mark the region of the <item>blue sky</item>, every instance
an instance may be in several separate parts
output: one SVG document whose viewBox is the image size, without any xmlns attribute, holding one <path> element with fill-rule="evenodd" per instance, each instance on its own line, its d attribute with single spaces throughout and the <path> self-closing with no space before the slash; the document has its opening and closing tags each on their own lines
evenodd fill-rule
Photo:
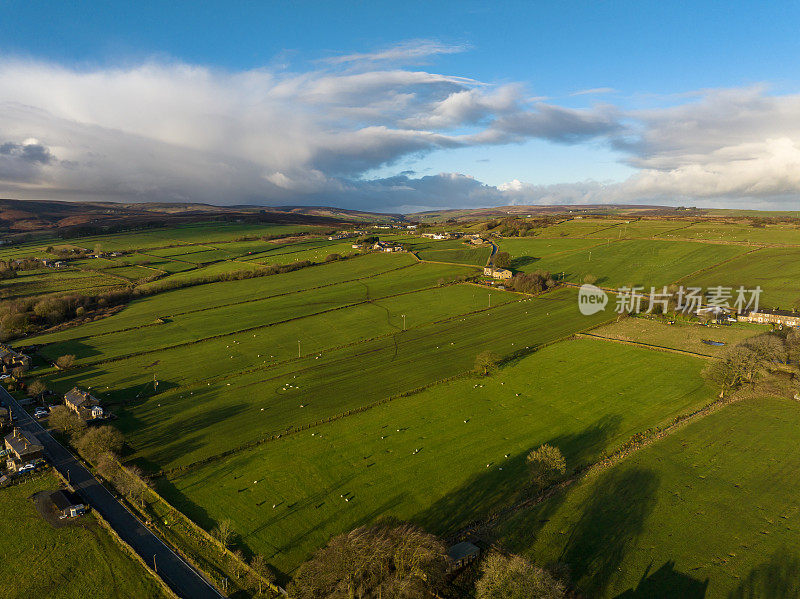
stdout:
<svg viewBox="0 0 800 599">
<path fill-rule="evenodd" d="M 611 2 L 170 2 L 12 2 L 0 2 L 0 103 L 5 106 L 9 125 L 0 118 L 0 192 L 25 197 L 192 200 L 225 203 L 331 203 L 379 209 L 509 203 L 586 202 L 645 202 L 778 207 L 794 201 L 799 187 L 790 174 L 796 164 L 797 103 L 800 6 L 795 3 Z M 224 166 L 213 180 L 226 182 L 209 195 L 207 182 L 192 182 L 193 169 L 206 173 L 211 163 Z M 172 176 L 140 158 L 143 151 L 177 163 Z M 438 111 L 447 115 L 435 121 L 424 117 Z"/>
</svg>

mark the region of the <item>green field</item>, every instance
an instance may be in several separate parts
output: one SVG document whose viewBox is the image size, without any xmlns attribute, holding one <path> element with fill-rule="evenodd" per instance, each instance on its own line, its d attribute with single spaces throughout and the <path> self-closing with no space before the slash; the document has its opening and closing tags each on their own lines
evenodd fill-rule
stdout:
<svg viewBox="0 0 800 599">
<path fill-rule="evenodd" d="M 656 318 L 632 317 L 592 330 L 591 334 L 607 338 L 646 344 L 716 357 L 721 356 L 733 346 L 750 337 L 764 332 L 763 327 L 744 323 L 731 325 L 721 325 L 678 321 L 673 324 L 668 324 Z M 721 346 L 704 343 L 704 340 L 725 344 Z"/>
<path fill-rule="evenodd" d="M 102 396 L 131 400 L 143 392 L 155 372 L 161 381 L 158 395 L 120 410 L 120 422 L 138 456 L 161 467 L 176 467 L 292 428 L 314 423 L 472 369 L 478 352 L 489 348 L 502 356 L 557 339 L 604 319 L 602 315 L 586 318 L 577 313 L 574 292 L 569 290 L 526 302 L 512 302 L 484 311 L 401 331 L 401 321 L 395 317 L 394 333 L 328 350 L 315 346 L 312 354 L 286 359 L 297 347 L 297 336 L 288 331 L 284 347 L 267 346 L 257 356 L 255 347 L 248 347 L 253 333 L 232 338 L 248 348 L 245 354 L 237 351 L 239 344 L 210 346 L 218 351 L 188 351 L 183 355 L 164 352 L 60 374 L 51 379 L 56 388 L 65 389 L 80 381 L 93 386 Z M 356 317 L 346 335 L 357 334 L 360 320 Z M 328 343 L 326 327 L 318 329 L 322 344 Z M 177 438 L 174 430 L 185 432 Z"/>
<path fill-rule="evenodd" d="M 545 270 L 561 277 L 562 272 L 565 280 L 577 283 L 582 282 L 585 276 L 590 274 L 597 277 L 597 284 L 616 288 L 625 285 L 662 286 L 673 282 L 694 272 L 743 253 L 747 250 L 743 247 L 676 241 L 624 240 L 599 245 L 581 250 L 545 256 L 539 259 L 526 260 L 521 270 L 526 271 Z"/>
<path fill-rule="evenodd" d="M 617 319 L 612 309 L 587 317 L 578 312 L 577 289 L 565 285 L 534 297 L 475 284 L 492 248 L 378 230 L 381 240 L 403 242 L 409 253 L 354 252 L 351 239 L 329 240 L 312 227 L 229 224 L 205 224 L 70 240 L 58 244 L 129 252 L 123 256 L 77 259 L 70 268 L 31 270 L 1 284 L 3 298 L 61 292 L 92 293 L 155 278 L 133 289 L 133 299 L 108 317 L 14 341 L 15 346 L 38 345 L 36 376 L 59 395 L 75 385 L 91 389 L 115 416 L 113 422 L 126 436 L 125 460 L 157 476 L 158 491 L 206 529 L 229 517 L 246 552 L 262 553 L 285 577 L 332 536 L 387 515 L 407 519 L 443 536 L 530 497 L 525 455 L 546 441 L 563 450 L 571 472 L 592 464 L 639 433 L 706 405 L 718 396 L 700 374 L 711 358 L 764 329 L 755 325 L 705 326 L 679 316 L 677 325 L 646 317 Z M 800 405 L 768 400 L 732 405 L 671 435 L 533 509 L 504 514 L 495 532 L 508 549 L 528 554 L 536 564 L 569 563 L 578 589 L 588 596 L 700 596 L 699 588 L 720 597 L 773 567 L 761 565 L 787 545 L 795 511 L 788 498 L 794 457 L 784 469 L 779 452 L 791 453 L 789 429 L 800 422 Z M 572 284 L 590 275 L 603 287 L 666 285 L 763 287 L 762 305 L 800 306 L 800 249 L 762 245 L 791 242 L 794 225 L 752 226 L 685 221 L 587 218 L 569 219 L 521 238 L 493 238 L 500 251 L 510 252 L 515 272 L 546 270 Z M 202 278 L 293 263 L 303 259 L 318 264 L 279 274 L 200 284 Z M 749 512 L 732 516 L 733 533 L 714 528 L 755 488 L 765 524 Z M 476 355 L 490 349 L 502 364 L 485 378 L 475 374 Z M 779 469 L 775 493 L 759 480 L 766 463 Z M 46 364 L 67 353 L 76 356 L 74 367 L 61 371 Z M 268 242 L 262 235 L 316 233 Z M 766 552 L 756 552 L 753 537 L 765 541 Z M 332 252 L 348 259 L 324 262 Z M 170 282 L 183 288 L 159 292 Z M 741 478 L 743 488 L 725 486 Z"/>
<path fill-rule="evenodd" d="M 800 245 L 800 227 L 788 223 L 773 224 L 762 227 L 753 227 L 743 224 L 701 222 L 692 224 L 690 227 L 662 234 L 661 237 L 667 238 L 671 237 L 679 239 L 683 238 L 738 243 Z"/>
<path fill-rule="evenodd" d="M 486 264 L 491 252 L 491 246 L 484 246 L 482 247 L 465 247 L 457 249 L 433 250 L 424 250 L 419 252 L 418 255 L 421 260 L 467 264 L 482 266 Z"/>
<path fill-rule="evenodd" d="M 31 338 L 34 343 L 50 343 L 93 336 L 135 327 L 154 324 L 157 318 L 172 317 L 189 312 L 268 298 L 370 277 L 417 264 L 414 258 L 406 254 L 370 254 L 356 259 L 333 263 L 282 274 L 236 281 L 219 282 L 169 291 L 133 301 L 116 315 L 74 328 Z"/>
<path fill-rule="evenodd" d="M 100 293 L 115 287 L 125 286 L 126 281 L 101 272 L 85 271 L 69 268 L 62 269 L 48 269 L 40 271 L 25 272 L 14 278 L 3 280 L 0 284 L 0 299 L 10 299 L 51 294 L 88 293 Z"/>
<path fill-rule="evenodd" d="M 641 451 L 611 469 L 600 472 L 532 510 L 524 511 L 506 520 L 497 532 L 508 549 L 529 553 L 539 563 L 559 562 L 569 564 L 578 587 L 590 597 L 788 597 L 800 594 L 800 542 L 800 504 L 795 487 L 800 461 L 796 448 L 800 406 L 792 400 L 764 399 L 731 404 Z"/>
<path fill-rule="evenodd" d="M 768 308 L 779 307 L 783 309 L 800 308 L 800 249 L 780 249 L 764 248 L 747 254 L 722 265 L 686 278 L 683 283 L 690 286 L 700 286 L 706 288 L 717 285 L 737 288 L 742 285 L 747 289 L 754 289 L 758 284 L 763 290 L 760 300 L 760 306 Z"/>
<path fill-rule="evenodd" d="M 162 484 L 169 497 L 206 527 L 222 517 L 232 517 L 247 546 L 265 553 L 278 567 L 290 570 L 332 535 L 349 529 L 382 513 L 416 521 L 434 532 L 447 533 L 519 498 L 525 477 L 524 455 L 544 441 L 560 446 L 572 467 L 593 460 L 634 433 L 709 401 L 710 393 L 699 375 L 703 360 L 593 340 L 578 340 L 555 344 L 498 371 L 494 376 L 461 379 L 289 437 L 191 471 Z M 340 496 L 346 493 L 353 499 L 346 503 Z"/>
<path fill-rule="evenodd" d="M 0 504 L 4 513 L 0 525 L 0 595 L 8 599 L 27 599 L 36 597 L 58 599 L 76 599 L 90 597 L 111 597 L 137 599 L 167 597 L 162 588 L 145 570 L 142 565 L 127 554 L 91 514 L 56 529 L 40 516 L 30 498 L 33 494 L 44 490 L 51 491 L 59 488 L 58 478 L 51 474 L 46 474 L 18 485 L 0 490 Z"/>
</svg>

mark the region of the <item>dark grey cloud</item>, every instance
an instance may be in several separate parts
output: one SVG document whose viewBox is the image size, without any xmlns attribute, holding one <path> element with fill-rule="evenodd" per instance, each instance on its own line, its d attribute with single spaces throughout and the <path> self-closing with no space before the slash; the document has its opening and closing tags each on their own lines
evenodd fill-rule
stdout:
<svg viewBox="0 0 800 599">
<path fill-rule="evenodd" d="M 35 141 L 29 141 L 22 143 L 7 141 L 0 144 L 0 181 L 8 181 L 16 183 L 34 183 L 38 181 L 41 175 L 41 167 L 54 162 L 55 158 L 47 147 Z"/>
</svg>

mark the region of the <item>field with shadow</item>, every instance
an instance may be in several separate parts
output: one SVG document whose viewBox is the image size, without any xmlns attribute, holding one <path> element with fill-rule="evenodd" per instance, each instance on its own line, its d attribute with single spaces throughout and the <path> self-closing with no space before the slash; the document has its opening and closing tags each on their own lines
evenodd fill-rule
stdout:
<svg viewBox="0 0 800 599">
<path fill-rule="evenodd" d="M 795 489 L 800 457 L 795 449 L 800 417 L 800 406 L 796 401 L 766 398 L 731 404 L 644 449 L 614 467 L 596 473 L 543 504 L 508 517 L 495 531 L 498 539 L 510 549 L 527 553 L 540 563 L 566 563 L 578 588 L 594 597 L 796 597 L 800 583 L 800 500 Z"/>
</svg>

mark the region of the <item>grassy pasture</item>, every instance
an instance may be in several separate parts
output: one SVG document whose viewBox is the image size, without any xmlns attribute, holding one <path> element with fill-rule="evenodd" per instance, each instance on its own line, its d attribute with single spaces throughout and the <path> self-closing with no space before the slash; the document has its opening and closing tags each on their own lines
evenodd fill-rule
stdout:
<svg viewBox="0 0 800 599">
<path fill-rule="evenodd" d="M 161 587 L 134 559 L 127 555 L 106 530 L 99 525 L 91 514 L 60 528 L 54 528 L 38 514 L 30 497 L 36 492 L 57 489 L 59 485 L 55 476 L 49 474 L 0 491 L 3 513 L 0 523 L 0 595 L 8 599 L 42 597 L 57 599 L 75 599 L 87 597 L 110 597 L 137 599 L 167 597 Z"/>
<path fill-rule="evenodd" d="M 222 242 L 245 236 L 256 236 L 297 233 L 311 230 L 311 227 L 303 225 L 254 224 L 240 223 L 228 223 L 210 222 L 176 226 L 163 229 L 155 229 L 85 237 L 68 241 L 78 246 L 93 249 L 98 243 L 103 251 L 126 251 L 161 247 L 172 245 Z"/>
<path fill-rule="evenodd" d="M 464 316 L 346 347 L 273 365 L 262 354 L 265 364 L 254 363 L 252 370 L 188 387 L 172 389 L 130 406 L 122 415 L 120 424 L 140 457 L 157 465 L 169 468 L 212 456 L 245 443 L 334 416 L 472 370 L 477 353 L 489 348 L 502 356 L 564 337 L 577 330 L 602 321 L 603 315 L 581 317 L 576 308 L 576 296 L 572 290 L 564 290 L 539 298 L 506 304 L 485 312 Z M 133 384 L 133 373 L 128 373 L 125 381 L 116 374 L 117 385 Z M 223 355 L 212 359 L 230 360 Z M 143 376 L 134 381 L 141 385 Z"/>
<path fill-rule="evenodd" d="M 370 300 L 434 286 L 440 278 L 470 273 L 468 269 L 446 265 L 420 263 L 404 270 L 377 275 L 368 279 L 349 282 L 263 299 L 254 299 L 213 308 L 198 309 L 170 317 L 159 324 L 111 333 L 87 339 L 49 344 L 41 349 L 40 354 L 52 360 L 65 353 L 74 354 L 78 359 L 77 364 L 89 361 L 104 360 L 137 352 L 154 350 L 294 319 Z M 145 301 L 160 301 L 158 294 Z"/>
<path fill-rule="evenodd" d="M 305 260 L 322 263 L 329 254 L 349 254 L 354 251 L 352 247 L 355 239 L 341 240 L 315 239 L 274 245 L 261 251 L 242 257 L 244 259 L 267 265 L 274 264 L 280 265 Z"/>
<path fill-rule="evenodd" d="M 527 237 L 523 238 L 511 238 L 499 240 L 497 243 L 499 250 L 508 252 L 512 259 L 512 268 L 526 272 L 530 270 L 531 264 L 531 259 L 546 257 L 556 254 L 567 253 L 598 245 L 603 242 L 594 239 L 572 238 L 552 238 Z"/>
<path fill-rule="evenodd" d="M 795 401 L 770 398 L 732 404 L 647 447 L 611 469 L 597 473 L 540 506 L 509 518 L 498 532 L 510 550 L 525 551 L 540 563 L 555 561 L 570 564 L 576 584 L 591 597 L 788 597 L 800 594 L 800 542 L 800 503 L 796 490 L 797 473 L 800 468 L 800 454 L 796 451 L 797 431 L 800 426 L 800 407 Z"/>
<path fill-rule="evenodd" d="M 485 265 L 491 253 L 491 246 L 485 246 L 483 247 L 464 247 L 459 249 L 441 250 L 425 250 L 418 253 L 421 260 L 432 261 L 467 264 L 481 266 Z"/>
<path fill-rule="evenodd" d="M 7 299 L 31 296 L 53 294 L 84 293 L 94 293 L 125 285 L 123 280 L 98 272 L 61 269 L 47 269 L 47 272 L 35 272 L 35 274 L 23 274 L 12 279 L 7 279 L 0 282 L 0 298 Z"/>
<path fill-rule="evenodd" d="M 588 234 L 586 237 L 602 239 L 650 238 L 656 236 L 664 236 L 673 235 L 680 237 L 683 230 L 693 224 L 689 221 L 649 220 L 639 220 L 641 221 L 620 222 L 611 228 Z"/>
<path fill-rule="evenodd" d="M 200 309 L 206 309 L 268 298 L 301 291 L 324 285 L 330 285 L 369 277 L 416 264 L 414 258 L 405 254 L 371 254 L 355 259 L 312 267 L 292 272 L 243 280 L 219 282 L 169 291 L 133 301 L 119 314 L 77 327 L 33 337 L 27 342 L 36 343 L 58 343 L 69 340 L 94 336 L 139 326 L 153 324 L 157 318 L 171 317 Z"/>
<path fill-rule="evenodd" d="M 287 322 L 282 322 L 253 331 L 204 340 L 199 343 L 158 350 L 97 366 L 87 366 L 51 377 L 55 389 L 65 390 L 75 384 L 87 384 L 102 390 L 104 399 L 130 401 L 134 395 L 130 388 L 144 386 L 156 374 L 166 387 L 182 386 L 222 377 L 230 377 L 248 369 L 263 369 L 284 361 L 297 359 L 299 340 L 303 355 L 325 352 L 330 349 L 401 331 L 404 321 L 409 329 L 426 325 L 486 307 L 486 297 L 476 295 L 473 286 L 459 285 L 425 290 L 372 301 L 325 313 L 318 313 Z M 73 351 L 83 351 L 88 363 L 104 356 L 91 341 L 65 346 Z M 511 293 L 493 292 L 493 303 L 498 305 L 519 299 Z M 137 335 L 134 330 L 131 340 Z"/>
<path fill-rule="evenodd" d="M 740 285 L 750 290 L 757 285 L 763 289 L 760 299 L 760 306 L 769 308 L 778 307 L 785 309 L 800 308 L 800 249 L 763 248 L 683 280 L 683 284 L 707 288 L 711 286 L 720 285 L 738 288 Z"/>
<path fill-rule="evenodd" d="M 662 356 L 647 350 L 586 339 L 556 343 L 489 376 L 461 379 L 259 447 L 172 478 L 161 486 L 171 499 L 206 527 L 215 520 L 231 516 L 248 547 L 265 553 L 280 569 L 291 570 L 331 536 L 386 513 L 415 521 L 438 533 L 448 533 L 519 498 L 526 478 L 525 456 L 531 448 L 548 441 L 562 448 L 571 466 L 596 458 L 634 433 L 707 401 L 710 394 L 699 375 L 703 360 L 671 354 Z"/>
<path fill-rule="evenodd" d="M 203 266 L 191 267 L 171 274 L 165 278 L 172 282 L 179 281 L 187 281 L 207 276 L 237 272 L 257 270 L 258 265 L 238 260 L 229 260 L 214 263 Z M 141 289 L 146 289 L 161 284 L 156 282 L 142 284 Z"/>
<path fill-rule="evenodd" d="M 598 277 L 597 285 L 616 287 L 624 285 L 652 285 L 659 286 L 671 283 L 691 273 L 747 251 L 741 247 L 676 241 L 622 240 L 568 253 L 542 257 L 525 265 L 524 270 L 529 271 L 543 269 L 557 275 L 564 271 L 564 279 L 579 284 L 588 273 Z"/>
<path fill-rule="evenodd" d="M 685 323 L 678 321 L 674 324 L 670 325 L 659 320 L 641 317 L 625 319 L 593 330 L 591 334 L 613 339 L 637 342 L 712 356 L 720 356 L 733 346 L 747 338 L 766 331 L 764 327 L 742 323 L 729 326 L 715 325 L 701 325 L 693 322 Z M 709 340 L 725 343 L 724 347 L 706 344 L 703 340 Z"/>
<path fill-rule="evenodd" d="M 753 227 L 742 224 L 699 222 L 687 228 L 671 232 L 664 233 L 661 237 L 687 238 L 727 242 L 747 242 L 757 244 L 777 244 L 800 245 L 800 227 L 792 224 L 783 223 L 761 227 Z"/>
<path fill-rule="evenodd" d="M 540 230 L 537 235 L 539 237 L 581 237 L 608 229 L 624 221 L 611 219 L 578 218 L 580 219 L 567 220 Z"/>
</svg>

